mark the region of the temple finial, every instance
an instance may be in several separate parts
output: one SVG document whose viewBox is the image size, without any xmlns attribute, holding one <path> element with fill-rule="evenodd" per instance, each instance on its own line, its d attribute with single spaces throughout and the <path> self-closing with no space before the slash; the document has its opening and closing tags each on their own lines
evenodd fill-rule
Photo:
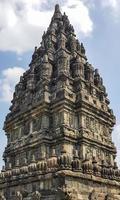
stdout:
<svg viewBox="0 0 120 200">
<path fill-rule="evenodd" d="M 55 12 L 60 12 L 60 8 L 59 4 L 56 4 L 55 7 Z"/>
<path fill-rule="evenodd" d="M 59 4 L 56 4 L 55 6 L 55 10 L 54 14 L 53 19 L 61 19 L 62 17 L 62 15 L 60 9 Z"/>
</svg>

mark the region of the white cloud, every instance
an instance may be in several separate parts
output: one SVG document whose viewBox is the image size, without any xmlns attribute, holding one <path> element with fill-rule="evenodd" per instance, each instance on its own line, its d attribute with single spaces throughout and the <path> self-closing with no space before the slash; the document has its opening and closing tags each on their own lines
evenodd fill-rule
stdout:
<svg viewBox="0 0 120 200">
<path fill-rule="evenodd" d="M 95 0 L 82 0 L 84 3 L 89 9 L 89 10 L 92 9 L 100 10 L 101 8 L 101 12 L 105 11 L 106 15 L 106 16 L 111 17 L 113 17 L 111 18 L 115 21 L 113 22 L 119 22 L 120 20 L 120 0 L 99 0 L 101 1 Z"/>
<path fill-rule="evenodd" d="M 10 102 L 11 99 L 12 101 L 13 91 L 14 93 L 14 88 L 16 84 L 19 80 L 21 75 L 24 73 L 25 69 L 24 69 L 20 67 L 15 67 L 11 68 L 8 68 L 4 70 L 1 72 L 0 83 L 0 101 L 9 102 Z"/>
<path fill-rule="evenodd" d="M 116 10 L 117 9 L 120 2 L 118 1 L 120 0 L 110 0 L 104 1 L 102 0 L 102 4 L 104 7 L 108 7 Z"/>
<path fill-rule="evenodd" d="M 119 165 L 120 168 L 120 124 L 118 124 L 119 125 L 116 125 L 114 130 L 113 133 L 112 137 L 113 135 L 113 140 L 115 144 L 115 145 L 117 148 L 117 159 L 116 159 Z"/>
<path fill-rule="evenodd" d="M 21 53 L 27 51 L 32 50 L 34 46 L 39 45 L 44 30 L 46 30 L 50 22 L 50 20 L 53 14 L 54 4 L 57 3 L 57 0 L 53 1 L 45 0 L 10 0 L 6 0 L 4 1 L 0 1 L 0 50 L 3 51 L 14 51 L 18 53 Z M 89 8 L 81 1 L 83 0 L 62 0 L 60 1 L 61 5 L 61 9 L 66 12 L 74 26 L 75 26 L 77 33 L 81 32 L 81 34 L 89 35 L 92 31 L 93 27 L 93 24 L 91 19 L 89 15 Z M 72 7 L 73 3 L 76 6 Z"/>
</svg>

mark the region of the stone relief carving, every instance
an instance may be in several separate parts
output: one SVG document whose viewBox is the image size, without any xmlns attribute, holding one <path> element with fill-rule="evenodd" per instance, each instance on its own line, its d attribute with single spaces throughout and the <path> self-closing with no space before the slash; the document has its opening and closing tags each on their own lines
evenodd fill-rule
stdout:
<svg viewBox="0 0 120 200">
<path fill-rule="evenodd" d="M 20 136 L 20 127 L 16 127 L 18 128 L 14 128 L 11 132 L 10 137 L 11 142 L 19 138 Z"/>
<path fill-rule="evenodd" d="M 100 149 L 96 149 L 96 154 L 99 161 L 100 162 L 103 160 L 104 154 L 102 150 Z"/>
<path fill-rule="evenodd" d="M 86 147 L 86 153 L 88 158 L 91 159 L 93 156 L 93 148 L 89 147 Z"/>
<path fill-rule="evenodd" d="M 115 198 L 114 194 L 107 194 L 105 198 L 105 200 L 120 200 L 116 198 Z"/>
<path fill-rule="evenodd" d="M 103 142 L 109 142 L 111 141 L 111 137 L 109 133 L 110 133 L 109 127 L 108 127 L 105 125 L 101 123 L 97 120 L 91 117 L 85 116 L 83 118 L 83 125 L 86 129 L 87 127 L 87 130 L 91 132 L 89 135 L 89 136 L 94 138 Z"/>
<path fill-rule="evenodd" d="M 67 185 L 63 185 L 63 187 L 59 188 L 58 187 L 58 191 L 62 194 L 62 200 L 74 200 L 78 199 L 78 195 L 77 191 L 73 188 L 68 187 Z"/>
<path fill-rule="evenodd" d="M 61 113 L 56 113 L 54 116 L 55 121 L 54 119 L 55 126 L 56 126 L 60 125 L 61 119 Z"/>
<path fill-rule="evenodd" d="M 23 197 L 20 191 L 17 191 L 16 194 L 16 200 L 23 200 Z"/>
<path fill-rule="evenodd" d="M 110 153 L 106 151 L 105 154 L 105 159 L 107 164 L 109 165 L 111 162 L 111 158 L 109 154 Z"/>
<path fill-rule="evenodd" d="M 98 194 L 94 189 L 89 196 L 89 200 L 98 200 Z"/>
<path fill-rule="evenodd" d="M 68 126 L 72 128 L 77 128 L 78 126 L 78 120 L 77 116 L 74 115 L 74 114 L 67 112 L 65 112 L 64 115 L 64 123 Z"/>
<path fill-rule="evenodd" d="M 40 116 L 38 117 L 33 119 L 33 131 L 39 131 L 41 128 L 42 117 Z"/>
<path fill-rule="evenodd" d="M 32 196 L 32 200 L 40 200 L 41 198 L 41 194 L 37 191 L 35 191 Z"/>
</svg>

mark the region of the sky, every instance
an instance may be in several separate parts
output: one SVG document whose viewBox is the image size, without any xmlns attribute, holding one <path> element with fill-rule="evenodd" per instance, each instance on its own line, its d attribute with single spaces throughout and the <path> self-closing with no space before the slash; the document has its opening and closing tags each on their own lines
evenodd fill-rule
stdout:
<svg viewBox="0 0 120 200">
<path fill-rule="evenodd" d="M 61 11 L 66 13 L 75 29 L 76 35 L 80 42 L 83 42 L 86 49 L 86 54 L 89 62 L 96 68 L 98 68 L 100 73 L 103 78 L 105 86 L 106 86 L 109 98 L 111 102 L 110 106 L 113 110 L 116 117 L 116 124 L 114 128 L 112 137 L 117 149 L 117 162 L 120 167 L 120 52 L 120 0 L 33 0 L 0 0 L 0 169 L 4 164 L 2 158 L 3 153 L 7 140 L 3 130 L 3 126 L 6 114 L 8 114 L 15 85 L 19 80 L 19 78 L 28 67 L 35 46 L 39 46 L 43 32 L 47 29 L 54 11 L 54 7 L 56 3 L 60 3 Z"/>
</svg>

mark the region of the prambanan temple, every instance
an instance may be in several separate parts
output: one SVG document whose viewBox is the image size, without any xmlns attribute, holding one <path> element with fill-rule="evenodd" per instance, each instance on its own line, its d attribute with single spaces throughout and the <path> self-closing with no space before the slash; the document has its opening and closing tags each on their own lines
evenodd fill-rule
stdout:
<svg viewBox="0 0 120 200">
<path fill-rule="evenodd" d="M 116 155 L 116 149 L 112 140 L 112 130 L 115 123 L 115 117 L 112 110 L 109 106 L 110 102 L 102 79 L 97 68 L 96 70 L 88 61 L 86 55 L 86 51 L 83 44 L 77 39 L 73 28 L 66 14 L 62 14 L 58 5 L 56 5 L 54 14 L 50 24 L 46 32 L 44 32 L 40 46 L 35 48 L 28 70 L 20 78 L 20 82 L 16 85 L 10 110 L 10 112 L 7 116 L 3 127 L 7 137 L 7 145 L 4 152 L 3 157 L 5 165 L 0 173 L 0 200 L 120 200 L 120 171 L 115 161 Z"/>
</svg>

